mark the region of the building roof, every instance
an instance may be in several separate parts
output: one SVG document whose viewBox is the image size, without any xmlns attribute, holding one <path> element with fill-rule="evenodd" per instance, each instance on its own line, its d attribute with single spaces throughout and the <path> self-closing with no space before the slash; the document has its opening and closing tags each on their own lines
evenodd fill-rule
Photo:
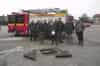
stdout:
<svg viewBox="0 0 100 66">
<path fill-rule="evenodd" d="M 62 10 L 58 8 L 53 8 L 55 9 L 34 9 L 26 10 L 22 10 L 23 12 L 36 13 L 43 13 L 41 14 L 46 13 L 54 13 L 52 12 L 56 13 L 64 11 L 65 10 Z"/>
</svg>

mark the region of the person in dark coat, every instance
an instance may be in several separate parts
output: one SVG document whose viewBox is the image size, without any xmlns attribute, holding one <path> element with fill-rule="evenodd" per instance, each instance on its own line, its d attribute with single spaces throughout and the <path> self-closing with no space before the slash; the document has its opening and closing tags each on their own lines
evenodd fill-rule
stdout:
<svg viewBox="0 0 100 66">
<path fill-rule="evenodd" d="M 64 25 L 64 32 L 67 33 L 68 36 L 71 36 L 74 30 L 73 17 L 74 16 L 68 16 L 66 20 L 66 23 Z"/>
<path fill-rule="evenodd" d="M 40 25 L 40 40 L 43 44 L 44 40 L 48 37 L 47 36 L 48 24 L 46 20 L 45 21 L 44 19 Z"/>
<path fill-rule="evenodd" d="M 63 21 L 62 23 L 61 18 L 57 18 L 59 19 L 55 21 L 54 26 L 55 31 L 56 41 L 62 43 L 63 42 L 62 38 L 62 34 L 64 26 Z"/>
<path fill-rule="evenodd" d="M 46 20 L 43 20 L 43 23 L 41 29 L 42 29 L 43 37 L 46 38 L 47 36 L 48 24 Z"/>
<path fill-rule="evenodd" d="M 34 30 L 34 35 L 33 33 L 34 37 L 34 40 L 38 40 L 37 39 L 39 35 L 39 31 L 40 33 L 39 27 L 40 21 L 39 20 L 35 23 Z"/>
<path fill-rule="evenodd" d="M 39 29 L 39 33 L 43 32 L 42 31 L 42 28 L 43 24 L 41 20 L 38 20 Z"/>
<path fill-rule="evenodd" d="M 47 37 L 48 29 L 48 24 L 46 20 L 44 20 L 43 27 L 43 31 L 46 36 L 44 37 Z"/>
<path fill-rule="evenodd" d="M 47 26 L 47 37 L 50 41 L 51 37 L 52 25 L 53 21 L 51 20 L 49 20 Z"/>
<path fill-rule="evenodd" d="M 48 25 L 48 34 L 49 38 L 52 42 L 53 45 L 56 40 L 55 33 L 55 32 L 53 20 L 49 20 Z"/>
<path fill-rule="evenodd" d="M 32 21 L 29 25 L 29 33 L 30 39 L 32 42 L 33 38 L 34 30 L 35 24 L 33 20 Z"/>
</svg>

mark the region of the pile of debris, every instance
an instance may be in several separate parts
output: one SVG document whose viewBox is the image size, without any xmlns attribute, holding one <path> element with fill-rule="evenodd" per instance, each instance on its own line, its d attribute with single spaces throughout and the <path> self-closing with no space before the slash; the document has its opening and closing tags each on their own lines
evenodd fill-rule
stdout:
<svg viewBox="0 0 100 66">
<path fill-rule="evenodd" d="M 24 54 L 24 57 L 28 59 L 36 61 L 37 56 L 38 52 L 37 54 L 38 50 L 41 54 L 45 55 L 49 55 L 47 56 L 52 55 L 56 58 L 71 58 L 72 56 L 72 55 L 69 51 L 65 50 L 62 50 L 58 48 L 42 48 L 44 49 L 35 50 L 31 50 L 31 51 Z"/>
</svg>

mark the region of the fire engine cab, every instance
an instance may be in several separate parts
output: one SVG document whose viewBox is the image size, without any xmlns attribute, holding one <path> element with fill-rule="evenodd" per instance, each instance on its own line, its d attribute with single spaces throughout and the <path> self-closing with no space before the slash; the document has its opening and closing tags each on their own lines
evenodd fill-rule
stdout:
<svg viewBox="0 0 100 66">
<path fill-rule="evenodd" d="M 10 15 L 8 15 L 8 32 L 14 32 L 16 34 L 24 35 L 28 34 L 28 25 L 29 19 L 29 15 L 27 14 L 21 13 L 23 14 L 17 13 L 13 13 Z"/>
</svg>

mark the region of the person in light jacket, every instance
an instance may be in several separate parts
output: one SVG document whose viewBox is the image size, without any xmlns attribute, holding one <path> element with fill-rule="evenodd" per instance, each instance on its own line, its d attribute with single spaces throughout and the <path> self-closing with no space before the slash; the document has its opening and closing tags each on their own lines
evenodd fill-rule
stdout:
<svg viewBox="0 0 100 66">
<path fill-rule="evenodd" d="M 75 28 L 76 34 L 78 41 L 79 45 L 83 45 L 84 37 L 84 31 L 85 27 L 82 21 L 78 21 L 76 24 Z"/>
</svg>

